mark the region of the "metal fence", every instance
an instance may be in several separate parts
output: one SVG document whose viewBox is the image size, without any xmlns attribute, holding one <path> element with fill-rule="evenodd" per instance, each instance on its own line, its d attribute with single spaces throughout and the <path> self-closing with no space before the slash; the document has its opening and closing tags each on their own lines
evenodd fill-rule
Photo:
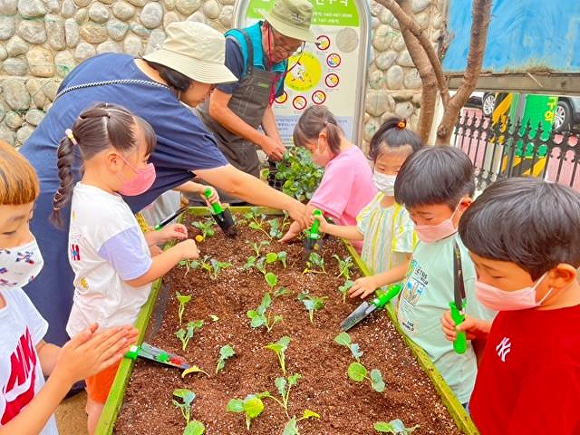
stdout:
<svg viewBox="0 0 580 435">
<path fill-rule="evenodd" d="M 533 176 L 570 186 L 580 192 L 580 134 L 569 131 L 559 133 L 544 130 L 540 124 L 538 128 L 530 124 L 522 125 L 519 120 L 513 123 L 509 118 L 503 123 L 492 124 L 491 120 L 473 111 L 464 110 L 455 127 L 453 145 L 461 149 L 469 155 L 475 166 L 476 184 L 477 189 L 481 190 L 497 180 L 518 176 Z"/>
</svg>

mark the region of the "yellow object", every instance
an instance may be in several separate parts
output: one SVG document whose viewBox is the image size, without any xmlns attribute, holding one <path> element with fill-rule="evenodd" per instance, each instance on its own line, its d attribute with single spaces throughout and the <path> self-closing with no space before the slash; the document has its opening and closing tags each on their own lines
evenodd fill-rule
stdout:
<svg viewBox="0 0 580 435">
<path fill-rule="evenodd" d="M 195 237 L 195 241 L 199 243 L 202 242 L 203 242 L 204 238 L 202 235 L 196 235 Z"/>
<path fill-rule="evenodd" d="M 145 233 L 151 230 L 151 229 L 145 218 L 142 213 L 137 213 L 135 216 L 138 223 L 142 231 Z"/>
</svg>

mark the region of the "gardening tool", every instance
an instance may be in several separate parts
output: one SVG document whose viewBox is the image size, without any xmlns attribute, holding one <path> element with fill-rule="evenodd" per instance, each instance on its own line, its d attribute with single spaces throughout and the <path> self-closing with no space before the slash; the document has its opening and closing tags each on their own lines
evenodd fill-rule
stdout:
<svg viewBox="0 0 580 435">
<path fill-rule="evenodd" d="M 219 202 L 217 202 L 212 204 L 213 213 L 213 217 L 216 222 L 220 227 L 227 237 L 234 238 L 238 235 L 236 230 L 234 221 L 232 216 L 230 210 L 226 208 L 224 209 Z M 212 189 L 206 189 L 204 195 L 209 199 L 212 194 Z"/>
<path fill-rule="evenodd" d="M 369 302 L 366 301 L 361 304 L 341 323 L 340 328 L 343 331 L 347 331 L 357 324 L 376 310 L 383 309 L 386 305 L 389 302 L 401 292 L 402 288 L 401 284 L 394 284 L 389 287 L 387 291 L 376 291 L 377 296 Z"/>
<path fill-rule="evenodd" d="M 461 254 L 459 246 L 457 242 L 454 243 L 454 301 L 450 303 L 451 315 L 456 325 L 460 325 L 465 319 L 466 296 L 461 261 Z M 457 337 L 453 344 L 454 350 L 459 354 L 463 354 L 467 348 L 466 332 L 457 332 Z"/>
<path fill-rule="evenodd" d="M 314 250 L 320 250 L 320 243 L 321 237 L 319 229 L 320 227 L 320 222 L 318 217 L 322 218 L 322 210 L 316 209 L 312 212 L 315 218 L 313 223 L 310 229 L 306 231 L 306 237 L 304 243 L 306 258 L 308 258 L 310 253 Z"/>
<path fill-rule="evenodd" d="M 159 224 L 155 225 L 154 230 L 159 230 L 172 221 L 176 218 L 188 208 L 188 206 L 184 206 L 177 210 L 177 211 L 161 221 Z"/>
<path fill-rule="evenodd" d="M 160 363 L 185 370 L 191 367 L 190 365 L 186 363 L 184 358 L 175 354 L 168 352 L 144 342 L 139 346 L 131 346 L 125 357 L 135 360 L 140 357 Z"/>
</svg>

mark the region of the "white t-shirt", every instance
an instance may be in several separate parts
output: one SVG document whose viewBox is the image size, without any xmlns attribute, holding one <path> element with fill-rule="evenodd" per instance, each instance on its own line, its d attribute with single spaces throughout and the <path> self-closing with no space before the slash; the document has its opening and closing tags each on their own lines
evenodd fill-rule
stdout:
<svg viewBox="0 0 580 435">
<path fill-rule="evenodd" d="M 151 283 L 136 289 L 125 282 L 140 277 L 150 269 L 152 262 L 148 245 L 130 208 L 119 195 L 108 193 L 96 187 L 79 183 L 75 186 L 72 200 L 68 258 L 75 274 L 74 284 L 75 290 L 73 305 L 67 326 L 67 331 L 72 337 L 96 321 L 102 328 L 131 324 L 135 322 L 141 308 L 150 296 Z"/>
<path fill-rule="evenodd" d="M 45 383 L 39 358 L 35 347 L 42 340 L 48 329 L 48 324 L 36 309 L 26 294 L 19 288 L 11 288 L 9 289 L 0 289 L 0 294 L 4 299 L 6 306 L 0 310 L 0 426 L 4 425 L 21 412 L 38 393 Z M 52 415 L 40 435 L 58 435 L 55 419 Z"/>
<path fill-rule="evenodd" d="M 478 301 L 475 294 L 476 273 L 473 263 L 457 233 L 456 234 L 434 243 L 419 242 L 414 252 L 405 285 L 400 295 L 398 310 L 398 319 L 404 332 L 417 344 L 424 349 L 455 393 L 461 403 L 467 403 L 472 393 L 477 372 L 477 366 L 475 354 L 471 345 L 464 354 L 455 353 L 453 343 L 447 340 L 442 330 L 440 320 L 446 310 L 450 310 L 450 302 L 454 300 L 454 273 L 453 269 L 454 241 L 458 242 L 461 252 L 461 260 L 465 286 L 467 304 L 465 308 L 466 313 L 477 318 L 491 320 L 496 314 L 489 310 Z"/>
</svg>

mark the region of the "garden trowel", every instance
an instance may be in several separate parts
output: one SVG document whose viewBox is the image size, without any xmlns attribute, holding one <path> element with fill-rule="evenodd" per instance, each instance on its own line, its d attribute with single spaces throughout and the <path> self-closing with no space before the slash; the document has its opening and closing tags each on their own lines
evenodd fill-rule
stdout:
<svg viewBox="0 0 580 435">
<path fill-rule="evenodd" d="M 179 209 L 175 212 L 166 218 L 162 220 L 159 224 L 155 225 L 154 229 L 156 230 L 160 230 L 169 223 L 175 219 L 188 208 L 188 206 L 184 206 Z"/>
<path fill-rule="evenodd" d="M 460 325 L 465 319 L 466 295 L 461 262 L 461 252 L 458 244 L 455 241 L 454 248 L 454 301 L 450 303 L 451 315 L 456 325 Z M 453 346 L 456 353 L 461 354 L 465 353 L 467 346 L 466 332 L 457 332 L 457 337 L 454 342 Z"/>
<path fill-rule="evenodd" d="M 320 250 L 321 235 L 319 230 L 320 226 L 320 222 L 317 218 L 322 216 L 322 210 L 316 209 L 312 212 L 315 218 L 313 223 L 310 229 L 306 231 L 306 237 L 304 241 L 305 253 L 305 258 L 308 258 L 310 254 L 313 250 Z"/>
<path fill-rule="evenodd" d="M 231 211 L 227 208 L 224 209 L 220 203 L 218 202 L 212 204 L 213 213 L 212 215 L 217 224 L 218 224 L 227 237 L 234 238 L 238 235 L 235 227 L 235 223 L 232 216 Z M 212 189 L 206 189 L 205 194 L 206 198 L 210 198 L 212 194 Z"/>
<path fill-rule="evenodd" d="M 190 365 L 186 363 L 184 358 L 175 354 L 168 352 L 144 342 L 139 346 L 131 346 L 125 357 L 135 360 L 140 357 L 156 362 L 185 370 L 191 367 Z"/>
<path fill-rule="evenodd" d="M 377 291 L 377 295 L 370 303 L 365 301 L 361 304 L 341 323 L 340 328 L 343 331 L 347 331 L 357 324 L 376 310 L 379 310 L 385 307 L 388 302 L 389 302 L 401 292 L 402 287 L 400 284 L 396 284 L 389 287 L 389 289 L 385 292 Z"/>
</svg>

